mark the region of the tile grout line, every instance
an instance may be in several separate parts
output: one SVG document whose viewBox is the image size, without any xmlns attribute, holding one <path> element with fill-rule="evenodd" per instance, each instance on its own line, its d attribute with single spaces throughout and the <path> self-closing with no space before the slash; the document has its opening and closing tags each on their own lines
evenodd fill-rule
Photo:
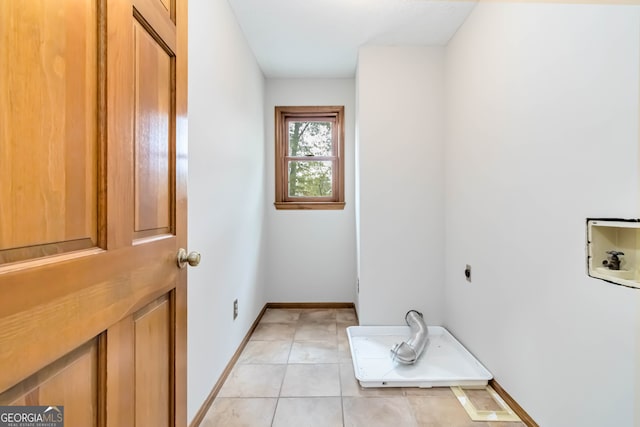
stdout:
<svg viewBox="0 0 640 427">
<path fill-rule="evenodd" d="M 344 427 L 345 423 L 344 398 L 343 381 L 341 376 L 342 370 L 341 366 L 342 362 L 340 355 L 339 346 L 340 331 L 338 327 L 337 313 L 335 319 L 331 321 L 335 326 L 334 333 L 336 349 L 335 348 L 337 358 L 336 362 L 330 361 L 323 361 L 303 363 L 293 363 L 290 361 L 293 350 L 293 346 L 296 341 L 295 338 L 298 327 L 307 323 L 316 323 L 312 318 L 304 321 L 299 317 L 293 322 L 286 322 L 294 326 L 294 332 L 292 337 L 286 340 L 289 344 L 287 356 L 285 363 L 285 371 L 280 383 L 274 408 L 272 413 L 270 425 L 273 427 L 276 415 L 282 399 L 287 398 L 282 396 L 285 378 L 290 365 L 337 365 L 337 369 L 339 389 L 339 393 L 336 397 L 340 397 L 341 424 Z M 262 365 L 266 364 L 277 365 L 281 363 L 273 362 L 267 363 L 256 361 L 244 364 L 246 365 Z M 299 399 L 306 398 L 329 398 L 333 396 L 296 396 L 290 396 Z M 257 340 L 253 340 L 250 333 L 247 341 L 260 342 L 285 341 L 283 340 Z M 246 350 L 246 347 L 237 358 L 240 359 Z M 317 319 L 318 323 L 324 323 L 325 319 Z M 238 359 L 234 365 L 242 365 Z M 251 400 L 251 397 L 247 396 L 241 398 Z M 325 338 L 320 340 L 310 340 L 313 341 L 325 341 Z M 224 399 L 221 395 L 216 397 Z"/>
<path fill-rule="evenodd" d="M 340 388 L 340 396 L 341 412 L 341 416 L 342 426 L 344 427 L 345 425 L 344 399 L 343 385 L 342 376 L 342 367 L 340 359 L 339 342 L 339 333 L 337 323 L 338 325 L 337 318 L 336 314 L 336 340 L 338 347 L 337 352 L 338 350 L 338 377 Z"/>
<path fill-rule="evenodd" d="M 289 366 L 293 364 L 290 361 L 294 343 L 296 342 L 295 338 L 298 328 L 300 321 L 300 317 L 299 315 L 295 322 L 292 322 L 294 329 L 289 348 L 289 352 L 287 358 L 285 371 L 279 391 L 275 410 L 272 422 L 272 427 L 273 427 L 273 422 L 275 422 L 275 415 L 278 407 L 282 398 L 282 390 L 284 385 L 284 381 L 289 370 Z"/>
<path fill-rule="evenodd" d="M 285 371 L 279 388 L 278 395 L 276 401 L 276 405 L 272 417 L 271 423 L 271 427 L 273 427 L 273 423 L 275 422 L 275 418 L 282 396 L 282 390 L 289 366 L 289 362 L 292 350 L 293 344 L 295 340 L 295 335 L 297 327 L 299 321 L 299 317 L 295 323 L 293 336 L 291 337 L 287 359 L 285 365 Z"/>
</svg>

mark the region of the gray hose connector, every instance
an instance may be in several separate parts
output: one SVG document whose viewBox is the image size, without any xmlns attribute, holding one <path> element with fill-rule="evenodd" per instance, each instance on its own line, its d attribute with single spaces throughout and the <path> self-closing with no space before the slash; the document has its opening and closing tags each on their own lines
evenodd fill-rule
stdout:
<svg viewBox="0 0 640 427">
<path fill-rule="evenodd" d="M 412 336 L 408 340 L 396 345 L 390 350 L 392 360 L 405 364 L 414 364 L 422 353 L 428 341 L 428 329 L 424 321 L 422 313 L 415 310 L 411 310 L 406 313 L 405 320 L 410 327 L 412 332 Z"/>
</svg>

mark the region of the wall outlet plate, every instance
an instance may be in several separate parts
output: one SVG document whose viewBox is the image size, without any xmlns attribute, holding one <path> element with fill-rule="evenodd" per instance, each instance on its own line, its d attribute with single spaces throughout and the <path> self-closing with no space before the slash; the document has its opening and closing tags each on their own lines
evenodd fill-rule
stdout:
<svg viewBox="0 0 640 427">
<path fill-rule="evenodd" d="M 238 299 L 235 299 L 233 303 L 233 317 L 234 321 L 237 317 L 238 315 Z"/>
</svg>

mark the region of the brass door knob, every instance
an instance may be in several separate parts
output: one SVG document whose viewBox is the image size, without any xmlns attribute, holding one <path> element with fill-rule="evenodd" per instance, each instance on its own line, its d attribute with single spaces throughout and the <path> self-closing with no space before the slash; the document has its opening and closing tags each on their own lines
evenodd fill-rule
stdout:
<svg viewBox="0 0 640 427">
<path fill-rule="evenodd" d="M 182 248 L 180 248 L 177 255 L 177 265 L 181 268 L 186 267 L 187 263 L 191 266 L 198 266 L 200 262 L 201 258 L 200 253 L 193 251 L 188 254 L 186 250 Z"/>
</svg>

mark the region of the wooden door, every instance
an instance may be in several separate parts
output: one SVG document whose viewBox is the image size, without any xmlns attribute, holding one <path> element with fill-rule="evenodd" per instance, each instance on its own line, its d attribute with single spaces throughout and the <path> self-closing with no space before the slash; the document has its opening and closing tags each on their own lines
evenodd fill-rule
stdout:
<svg viewBox="0 0 640 427">
<path fill-rule="evenodd" d="M 175 264 L 179 247 L 186 247 L 187 0 L 1 0 L 0 5 L 0 405 L 33 405 L 64 406 L 65 427 L 110 426 L 186 426 L 186 271 Z"/>
</svg>

